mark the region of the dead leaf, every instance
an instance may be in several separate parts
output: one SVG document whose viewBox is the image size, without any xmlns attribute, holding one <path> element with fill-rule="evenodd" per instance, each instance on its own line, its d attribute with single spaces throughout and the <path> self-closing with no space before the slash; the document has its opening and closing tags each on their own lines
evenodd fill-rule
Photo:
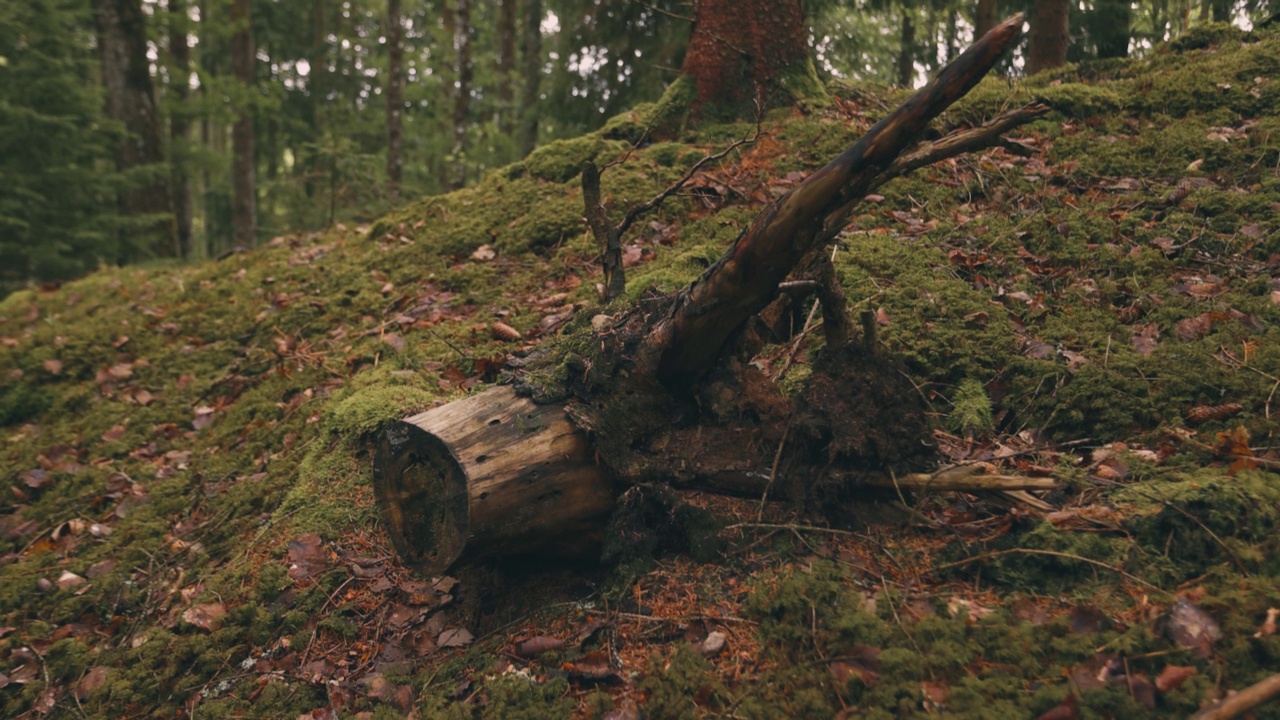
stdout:
<svg viewBox="0 0 1280 720">
<path fill-rule="evenodd" d="M 1198 316 L 1177 321 L 1176 332 L 1179 338 L 1186 342 L 1190 342 L 1201 338 L 1208 334 L 1212 328 L 1213 318 L 1211 313 L 1207 312 Z"/>
<path fill-rule="evenodd" d="M 87 582 L 86 579 L 74 573 L 65 570 L 59 577 L 56 583 L 57 587 L 63 590 L 69 590 L 80 586 Z"/>
<path fill-rule="evenodd" d="M 1170 665 L 1165 667 L 1157 677 L 1155 681 L 1156 688 L 1163 692 L 1168 692 L 1178 687 L 1191 677 L 1197 674 L 1197 668 L 1190 666 L 1176 666 Z"/>
<path fill-rule="evenodd" d="M 328 558 L 320 538 L 316 533 L 306 533 L 288 542 L 288 552 L 290 565 L 288 572 L 291 578 L 298 580 L 313 577 L 322 573 L 328 566 Z"/>
<path fill-rule="evenodd" d="M 1249 445 L 1251 437 L 1247 428 L 1241 425 L 1229 431 L 1216 433 L 1217 444 L 1216 449 L 1220 456 L 1230 461 L 1228 468 L 1229 474 L 1234 475 L 1241 471 L 1256 468 L 1257 462 L 1253 452 Z"/>
<path fill-rule="evenodd" d="M 120 440 L 124 435 L 126 431 L 125 427 L 122 425 L 115 425 L 104 432 L 101 438 L 104 442 L 110 442 Z"/>
<path fill-rule="evenodd" d="M 201 406 L 194 409 L 194 418 L 191 424 L 196 431 L 201 430 L 208 426 L 212 423 L 215 409 L 208 406 Z"/>
<path fill-rule="evenodd" d="M 474 637 L 470 632 L 463 628 L 451 628 L 443 631 L 436 640 L 438 647 L 465 647 L 469 645 L 474 641 Z"/>
<path fill-rule="evenodd" d="M 571 678 L 589 681 L 602 681 L 614 679 L 617 675 L 610 663 L 609 656 L 606 651 L 601 650 L 585 654 L 575 662 L 565 663 L 562 667 Z"/>
<path fill-rule="evenodd" d="M 1036 720 L 1076 720 L 1079 716 L 1079 710 L 1077 701 L 1074 694 L 1068 693 L 1065 699 L 1058 705 L 1043 713 L 1036 718 Z"/>
<path fill-rule="evenodd" d="M 103 666 L 93 666 L 75 685 L 73 689 L 74 696 L 80 700 L 84 700 L 90 696 L 104 684 L 107 678 L 107 668 Z"/>
<path fill-rule="evenodd" d="M 490 245 L 484 244 L 471 253 L 470 258 L 475 261 L 483 262 L 492 260 L 496 257 L 496 253 Z"/>
<path fill-rule="evenodd" d="M 222 603 L 214 602 L 195 605 L 185 611 L 181 616 L 184 621 L 201 629 L 212 632 L 220 627 L 222 620 L 228 612 Z"/>
<path fill-rule="evenodd" d="M 532 658 L 547 652 L 558 651 L 564 648 L 565 643 L 562 639 L 546 636 L 536 636 L 517 643 L 516 652 L 520 657 Z"/>
<path fill-rule="evenodd" d="M 1223 637 L 1220 626 L 1211 616 L 1187 599 L 1180 596 L 1169 613 L 1166 631 L 1170 639 L 1182 647 L 1192 650 L 1198 657 L 1207 658 L 1211 656 L 1213 645 Z"/>
<path fill-rule="evenodd" d="M 56 359 L 48 359 L 43 361 L 42 365 L 45 370 L 51 374 L 56 375 L 62 373 L 63 365 L 61 361 Z"/>
<path fill-rule="evenodd" d="M 1149 323 L 1134 328 L 1133 335 L 1131 339 L 1132 344 L 1136 352 L 1143 356 L 1147 356 L 1151 355 L 1159 344 L 1159 331 L 1156 323 Z"/>
</svg>

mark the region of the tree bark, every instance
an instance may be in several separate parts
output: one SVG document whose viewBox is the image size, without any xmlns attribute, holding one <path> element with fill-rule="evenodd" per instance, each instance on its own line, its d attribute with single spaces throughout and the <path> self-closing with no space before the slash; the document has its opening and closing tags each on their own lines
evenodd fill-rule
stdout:
<svg viewBox="0 0 1280 720">
<path fill-rule="evenodd" d="M 529 154 L 536 145 L 539 122 L 537 112 L 539 101 L 543 61 L 541 42 L 541 26 L 543 11 L 541 0 L 523 0 L 521 27 L 521 96 L 519 112 L 518 145 L 521 157 Z"/>
<path fill-rule="evenodd" d="M 1070 7 L 1067 0 L 1036 0 L 1030 22 L 1026 68 L 1027 75 L 1033 75 L 1041 71 L 1062 66 L 1066 62 L 1069 39 L 1069 15 Z"/>
<path fill-rule="evenodd" d="M 695 83 L 696 95 L 690 111 L 696 115 L 703 113 L 748 115 L 754 112 L 756 104 L 771 105 L 792 101 L 788 92 L 779 82 L 787 73 L 808 71 L 800 65 L 809 62 L 807 30 L 800 0 L 696 0 L 694 27 L 681 72 Z"/>
<path fill-rule="evenodd" d="M 913 11 L 909 8 L 903 8 L 900 29 L 900 45 L 897 63 L 897 82 L 900 87 L 911 88 L 914 84 L 915 68 L 914 64 L 915 54 L 915 26 L 913 16 Z"/>
<path fill-rule="evenodd" d="M 255 57 L 252 33 L 249 0 L 233 0 L 230 11 L 230 18 L 234 27 L 231 43 L 231 61 L 232 75 L 243 87 L 244 101 L 232 128 L 233 241 L 234 245 L 241 248 L 249 248 L 256 245 L 256 204 L 254 138 L 254 115 L 251 95 L 254 84 L 254 65 Z"/>
<path fill-rule="evenodd" d="M 170 156 L 176 240 L 179 257 L 190 258 L 193 254 L 192 224 L 194 211 L 190 176 L 187 167 L 190 124 L 187 103 L 190 93 L 191 54 L 187 36 L 189 23 L 186 0 L 168 0 L 169 22 L 169 48 L 172 64 L 172 77 L 170 89 L 174 99 L 170 120 Z"/>
<path fill-rule="evenodd" d="M 996 26 L 997 22 L 997 11 L 996 0 L 978 0 L 975 17 L 974 41 L 979 39 Z"/>
<path fill-rule="evenodd" d="M 1231 18 L 1231 12 L 1233 4 L 1232 0 L 1210 0 L 1212 8 L 1213 22 L 1230 22 Z"/>
<path fill-rule="evenodd" d="M 126 134 L 115 151 L 116 166 L 123 171 L 133 171 L 148 168 L 158 171 L 165 162 L 163 129 L 147 57 L 146 23 L 140 0 L 92 0 L 106 99 L 106 115 L 124 126 Z M 149 179 L 123 192 L 120 201 L 122 214 L 132 217 L 164 215 L 146 233 L 156 236 L 148 249 L 158 256 L 173 257 L 179 254 L 171 197 L 167 181 L 163 174 L 156 172 Z"/>
<path fill-rule="evenodd" d="M 1129 52 L 1130 38 L 1130 29 L 1132 21 L 1132 7 L 1129 0 L 1098 0 L 1093 11 L 1093 16 L 1090 20 L 1093 30 L 1098 58 L 1106 58 L 1127 57 Z"/>
<path fill-rule="evenodd" d="M 440 574 L 460 559 L 544 550 L 566 536 L 575 544 L 599 543 L 605 519 L 613 508 L 615 493 L 612 480 L 595 461 L 585 435 L 569 421 L 561 404 L 537 405 L 503 385 L 398 422 L 383 435 L 375 452 L 374 494 L 396 548 L 406 563 L 426 575 Z"/>
<path fill-rule="evenodd" d="M 387 20 L 388 74 L 386 91 L 387 97 L 387 133 L 388 139 L 387 162 L 388 192 L 394 197 L 399 195 L 402 177 L 403 155 L 402 115 L 403 111 L 403 53 L 401 7 L 401 0 L 388 0 Z"/>
<path fill-rule="evenodd" d="M 516 0 L 501 0 L 497 24 L 497 47 L 496 68 L 498 76 L 497 83 L 497 95 L 499 103 L 499 125 L 502 131 L 507 134 L 513 133 L 515 124 L 514 89 L 513 84 L 516 61 L 516 26 L 517 4 Z"/>
<path fill-rule="evenodd" d="M 465 185 L 467 177 L 467 164 L 465 159 L 467 132 L 469 126 L 473 75 L 471 5 L 471 0 L 456 0 L 455 29 L 455 45 L 457 49 L 457 71 L 453 115 L 453 143 L 452 154 L 456 168 L 448 186 L 454 188 L 459 188 Z"/>
</svg>

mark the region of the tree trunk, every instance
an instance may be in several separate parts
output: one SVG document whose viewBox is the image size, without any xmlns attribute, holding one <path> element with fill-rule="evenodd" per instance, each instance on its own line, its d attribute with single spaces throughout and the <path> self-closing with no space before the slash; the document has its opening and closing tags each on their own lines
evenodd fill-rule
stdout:
<svg viewBox="0 0 1280 720">
<path fill-rule="evenodd" d="M 1231 22 L 1231 12 L 1233 5 L 1232 0 L 1211 0 L 1212 12 L 1214 22 Z"/>
<path fill-rule="evenodd" d="M 497 83 L 497 95 L 499 103 L 500 127 L 503 133 L 510 135 L 514 130 L 514 97 L 513 78 L 516 60 L 516 23 L 517 5 L 516 0 L 501 0 L 497 25 L 497 47 L 496 68 L 498 76 Z"/>
<path fill-rule="evenodd" d="M 469 121 L 473 78 L 471 0 L 456 0 L 456 13 L 455 44 L 457 51 L 456 79 L 453 115 L 453 141 L 452 154 L 456 167 L 453 176 L 450 180 L 449 187 L 458 188 L 465 186 L 467 178 L 466 144 Z"/>
<path fill-rule="evenodd" d="M 1070 6 L 1067 0 L 1036 0 L 1030 23 L 1026 69 L 1027 76 L 1033 75 L 1041 71 L 1062 66 L 1066 61 L 1069 38 L 1069 16 Z"/>
<path fill-rule="evenodd" d="M 975 18 L 974 40 L 977 41 L 997 25 L 997 11 L 996 0 L 978 0 Z"/>
<path fill-rule="evenodd" d="M 256 203 L 254 141 L 254 113 L 251 99 L 240 108 L 232 129 L 233 242 L 239 248 L 249 248 L 256 245 Z M 255 55 L 252 34 L 249 0 L 232 0 L 230 16 L 234 28 L 231 40 L 231 61 L 232 75 L 245 89 L 246 97 L 252 92 Z"/>
<path fill-rule="evenodd" d="M 158 170 L 165 162 L 162 124 L 150 72 L 145 18 L 140 0 L 92 0 L 106 99 L 106 116 L 123 124 L 127 135 L 119 144 L 115 156 L 117 167 L 125 172 L 148 168 Z M 155 238 L 148 249 L 158 256 L 173 257 L 179 254 L 173 215 L 172 200 L 164 174 L 154 173 L 151 178 L 123 192 L 120 201 L 123 214 L 132 217 L 164 215 L 146 229 Z"/>
<path fill-rule="evenodd" d="M 518 145 L 521 158 L 531 152 L 536 146 L 539 122 L 537 113 L 543 64 L 541 41 L 541 26 L 543 11 L 541 0 L 523 0 L 523 11 L 521 25 L 521 96 L 519 114 Z"/>
<path fill-rule="evenodd" d="M 599 543 L 604 522 L 613 507 L 615 495 L 612 480 L 594 460 L 587 437 L 568 420 L 562 404 L 539 405 L 518 396 L 509 386 L 501 386 L 408 418 L 394 425 L 383 435 L 375 452 L 375 496 L 395 546 L 405 562 L 426 575 L 440 574 L 465 555 L 469 558 L 543 550 L 563 537 L 575 544 Z"/>
<path fill-rule="evenodd" d="M 1096 44 L 1097 58 L 1105 58 L 1128 57 L 1130 42 L 1130 28 L 1132 20 L 1132 7 L 1129 0 L 1098 0 L 1090 19 Z"/>
<path fill-rule="evenodd" d="M 387 95 L 387 130 L 388 140 L 387 163 L 388 191 L 394 197 L 399 195 L 402 176 L 403 156 L 402 116 L 403 110 L 403 56 L 401 6 L 401 0 L 388 0 L 387 25 L 388 64 Z"/>
<path fill-rule="evenodd" d="M 915 29 L 913 11 L 909 8 L 903 8 L 902 13 L 900 31 L 900 47 L 897 62 L 897 82 L 900 87 L 907 88 L 913 87 L 915 71 L 914 63 L 915 53 Z"/>
<path fill-rule="evenodd" d="M 170 89 L 174 99 L 170 120 L 170 159 L 172 170 L 173 204 L 177 247 L 180 257 L 189 258 L 193 255 L 192 227 L 193 223 L 193 204 L 191 182 L 187 169 L 189 152 L 190 126 L 187 104 L 190 93 L 191 54 L 187 36 L 189 23 L 186 0 L 168 0 L 169 22 L 169 48 L 172 64 L 172 77 Z"/>
<path fill-rule="evenodd" d="M 723 114 L 752 115 L 757 104 L 776 105 L 793 102 L 795 90 L 787 88 L 782 81 L 792 74 L 812 72 L 803 65 L 810 63 L 807 33 L 801 0 L 696 0 L 694 27 L 681 72 L 694 83 L 696 94 L 691 110 L 695 114 Z"/>
</svg>

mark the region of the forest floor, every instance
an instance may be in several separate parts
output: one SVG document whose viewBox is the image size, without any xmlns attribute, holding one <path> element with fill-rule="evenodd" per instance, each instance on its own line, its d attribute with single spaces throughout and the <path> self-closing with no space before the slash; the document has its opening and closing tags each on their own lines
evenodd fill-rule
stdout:
<svg viewBox="0 0 1280 720">
<path fill-rule="evenodd" d="M 597 307 L 595 251 L 583 225 L 578 167 L 623 157 L 655 108 L 640 107 L 592 135 L 551 144 L 467 190 L 417 201 L 372 225 L 277 237 L 258 250 L 199 265 L 108 269 L 62 287 L 18 292 L 0 302 L 0 546 L 0 715 L 7 717 L 251 717 L 594 718 L 1055 717 L 1180 717 L 1280 670 L 1280 369 L 1280 34 L 1202 28 L 1141 60 L 1100 62 L 1015 84 L 988 79 L 942 121 L 966 124 L 1037 97 L 1056 109 L 1016 135 L 1033 157 L 993 150 L 914 173 L 869 198 L 839 242 L 834 261 L 854 308 L 875 310 L 885 351 L 901 361 L 934 412 L 940 459 L 1059 479 L 1067 489 L 1039 495 L 1049 510 L 962 494 L 870 498 L 884 522 L 833 529 L 783 503 L 682 493 L 719 520 L 690 554 L 635 558 L 619 565 L 472 566 L 446 578 L 418 578 L 396 560 L 372 500 L 369 440 L 387 421 L 442 403 L 498 378 L 505 361 L 562 332 L 586 332 Z M 831 101 L 769 115 L 760 141 L 705 173 L 627 236 L 628 298 L 682 287 L 714 260 L 765 204 L 839 153 L 902 97 L 881 87 L 833 85 Z M 700 158 L 755 130 L 744 124 L 707 127 L 640 148 L 603 178 L 615 214 L 652 196 Z M 758 364 L 797 383 L 822 340 L 813 332 L 797 345 L 769 349 Z M 1254 716 L 1280 718 L 1274 703 Z"/>
</svg>

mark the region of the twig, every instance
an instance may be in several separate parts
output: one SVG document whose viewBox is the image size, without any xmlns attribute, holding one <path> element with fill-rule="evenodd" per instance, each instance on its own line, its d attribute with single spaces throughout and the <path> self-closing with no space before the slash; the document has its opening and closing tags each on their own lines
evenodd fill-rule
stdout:
<svg viewBox="0 0 1280 720">
<path fill-rule="evenodd" d="M 1190 720 L 1227 720 L 1238 716 L 1280 695 L 1280 674 L 1276 674 L 1224 699 L 1216 705 L 1191 716 Z"/>
<path fill-rule="evenodd" d="M 1055 557 L 1077 561 L 1110 570 L 1149 589 L 1162 593 L 1166 592 L 1159 587 L 1144 580 L 1118 567 L 1093 559 L 1069 553 L 1056 551 L 1025 548 L 1011 548 L 977 555 L 958 561 L 938 565 L 933 568 L 935 572 L 1012 554 L 1023 554 Z"/>
<path fill-rule="evenodd" d="M 774 458 L 769 479 L 762 494 L 757 515 L 757 521 L 762 520 L 769 493 L 775 481 L 783 450 L 787 441 L 791 425 L 791 421 L 793 415 L 788 420 Z"/>
</svg>

